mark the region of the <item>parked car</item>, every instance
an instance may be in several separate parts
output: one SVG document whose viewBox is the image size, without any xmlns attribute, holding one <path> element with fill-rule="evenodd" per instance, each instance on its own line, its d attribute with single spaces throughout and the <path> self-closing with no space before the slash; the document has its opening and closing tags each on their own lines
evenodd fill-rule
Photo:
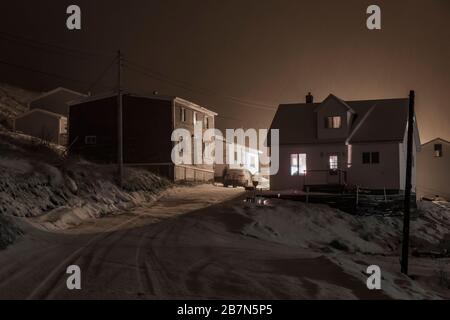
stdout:
<svg viewBox="0 0 450 320">
<path fill-rule="evenodd" d="M 224 187 L 232 186 L 235 187 L 241 186 L 242 187 L 249 188 L 253 188 L 252 175 L 249 170 L 245 169 L 228 169 L 225 174 L 223 183 Z"/>
</svg>

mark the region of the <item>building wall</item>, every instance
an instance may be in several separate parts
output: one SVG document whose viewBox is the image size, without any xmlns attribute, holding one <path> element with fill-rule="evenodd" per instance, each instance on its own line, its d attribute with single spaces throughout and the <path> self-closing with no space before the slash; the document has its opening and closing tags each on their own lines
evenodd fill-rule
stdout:
<svg viewBox="0 0 450 320">
<path fill-rule="evenodd" d="M 172 113 L 171 109 L 172 101 L 143 98 L 125 95 L 123 103 L 123 120 L 124 162 L 132 164 L 149 163 L 171 163 L 171 156 L 172 144 L 171 140 L 172 128 Z"/>
<path fill-rule="evenodd" d="M 100 100 L 91 101 L 76 105 L 70 107 L 69 126 L 69 145 L 71 145 L 70 152 L 73 154 L 77 154 L 82 156 L 88 160 L 103 163 L 117 163 L 117 97 L 110 97 Z M 86 136 L 96 136 L 96 144 L 90 144 L 86 143 Z"/>
<path fill-rule="evenodd" d="M 201 121 L 203 124 L 203 133 L 208 129 L 213 129 L 215 126 L 215 121 L 214 116 L 208 114 L 191 108 L 187 105 L 176 102 L 173 106 L 173 128 L 175 129 L 180 128 L 188 130 L 193 137 L 194 133 L 194 111 L 197 115 L 197 121 Z M 200 181 L 213 181 L 214 177 L 214 165 L 204 164 L 198 164 L 175 166 L 175 180 Z M 181 110 L 186 109 L 186 115 L 184 121 L 182 119 Z M 208 127 L 206 127 L 205 118 L 208 118 Z M 205 146 L 202 144 L 203 152 Z M 192 139 L 192 144 L 194 140 Z"/>
<path fill-rule="evenodd" d="M 418 197 L 430 196 L 434 196 L 438 195 L 450 200 L 450 144 L 443 141 L 436 141 L 423 145 L 418 155 L 417 182 L 417 193 Z M 443 148 L 442 157 L 435 157 L 434 152 L 434 143 L 441 143 Z"/>
<path fill-rule="evenodd" d="M 25 134 L 32 136 L 51 142 L 58 144 L 60 140 L 60 118 L 47 114 L 43 112 L 36 111 L 28 114 L 15 120 L 15 130 L 22 132 Z"/>
<path fill-rule="evenodd" d="M 339 183 L 339 176 L 330 176 L 329 171 L 329 155 L 338 155 L 338 168 L 345 171 L 347 166 L 347 147 L 343 144 L 316 144 L 314 145 L 280 145 L 280 165 L 278 173 L 270 177 L 270 186 L 271 190 L 289 190 L 291 189 L 302 190 L 305 184 L 309 185 L 328 184 L 335 184 Z M 307 164 L 307 175 L 291 176 L 291 154 L 301 154 L 306 152 L 307 156 L 306 162 Z"/>
<path fill-rule="evenodd" d="M 389 190 L 400 190 L 400 176 L 399 153 L 399 143 L 362 143 L 360 144 L 353 144 L 352 149 L 351 166 L 348 170 L 348 185 L 357 185 L 363 188 L 376 189 L 381 189 L 385 188 Z M 363 164 L 362 158 L 363 156 L 363 152 L 379 152 L 379 164 Z"/>
</svg>

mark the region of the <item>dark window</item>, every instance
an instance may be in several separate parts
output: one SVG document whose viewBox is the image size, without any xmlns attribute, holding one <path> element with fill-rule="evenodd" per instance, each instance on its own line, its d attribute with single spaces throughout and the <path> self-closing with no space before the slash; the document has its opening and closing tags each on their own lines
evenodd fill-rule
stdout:
<svg viewBox="0 0 450 320">
<path fill-rule="evenodd" d="M 371 155 L 371 163 L 378 164 L 379 162 L 379 152 L 372 152 Z"/>
<path fill-rule="evenodd" d="M 370 152 L 363 152 L 363 164 L 369 164 L 370 162 Z"/>
<path fill-rule="evenodd" d="M 185 122 L 186 120 L 186 109 L 184 108 L 180 108 L 180 118 L 182 122 Z"/>
<path fill-rule="evenodd" d="M 442 144 L 436 144 L 434 145 L 435 157 L 442 157 Z"/>
<path fill-rule="evenodd" d="M 376 164 L 380 163 L 380 156 L 379 152 L 363 152 L 362 157 L 363 164 Z"/>
<path fill-rule="evenodd" d="M 97 137 L 95 136 L 85 136 L 85 144 L 91 145 L 95 145 L 97 142 Z"/>
</svg>

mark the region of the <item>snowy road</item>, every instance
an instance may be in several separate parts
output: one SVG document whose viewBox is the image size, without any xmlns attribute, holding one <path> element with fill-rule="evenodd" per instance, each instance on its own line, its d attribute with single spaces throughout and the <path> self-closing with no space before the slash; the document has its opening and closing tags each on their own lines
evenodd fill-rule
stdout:
<svg viewBox="0 0 450 320">
<path fill-rule="evenodd" d="M 240 231 L 250 218 L 237 213 L 246 193 L 239 189 L 227 189 L 210 186 L 173 188 L 153 206 L 139 208 L 121 215 L 99 219 L 63 233 L 47 232 L 28 227 L 27 234 L 19 243 L 0 253 L 0 299 L 162 299 L 166 298 L 217 299 L 250 299 L 353 298 L 387 298 L 382 292 L 369 291 L 366 287 L 364 274 L 359 278 L 349 275 L 322 254 L 244 236 Z M 73 264 L 78 265 L 82 272 L 82 289 L 70 291 L 66 286 L 66 268 Z"/>
</svg>

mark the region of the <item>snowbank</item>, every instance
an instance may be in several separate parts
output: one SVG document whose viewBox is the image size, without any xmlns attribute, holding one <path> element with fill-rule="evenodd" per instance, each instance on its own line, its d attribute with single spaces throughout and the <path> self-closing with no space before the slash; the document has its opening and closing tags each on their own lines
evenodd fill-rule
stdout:
<svg viewBox="0 0 450 320">
<path fill-rule="evenodd" d="M 105 166 L 97 165 L 80 160 L 64 158 L 64 149 L 59 146 L 41 143 L 38 139 L 7 131 L 0 131 L 0 215 L 6 216 L 29 217 L 37 217 L 37 221 L 49 228 L 66 228 L 76 225 L 89 218 L 97 218 L 110 213 L 128 209 L 141 203 L 150 201 L 156 198 L 160 191 L 168 185 L 168 181 L 144 170 L 126 168 L 124 172 L 123 190 L 119 188 L 115 181 L 117 166 Z"/>
<path fill-rule="evenodd" d="M 411 278 L 401 274 L 399 260 L 401 247 L 402 217 L 380 216 L 354 216 L 323 205 L 311 204 L 275 199 L 271 199 L 268 206 L 257 206 L 249 203 L 241 207 L 234 207 L 238 212 L 251 220 L 243 227 L 242 234 L 263 240 L 299 248 L 299 252 L 319 254 L 347 274 L 364 282 L 367 277 L 366 268 L 371 264 L 379 265 L 382 270 L 383 293 L 394 299 L 436 299 L 448 297 L 448 290 L 450 284 L 449 259 L 450 246 L 448 237 L 450 229 L 450 204 L 445 202 L 419 202 L 419 210 L 411 222 L 411 257 L 410 265 L 415 277 Z M 435 252 L 440 254 L 441 260 L 431 256 L 419 255 L 421 251 L 426 253 Z M 340 292 L 336 291 L 333 296 L 338 296 Z"/>
<path fill-rule="evenodd" d="M 306 248 L 339 250 L 349 252 L 376 254 L 391 254 L 399 250 L 403 222 L 401 217 L 372 215 L 374 216 L 354 216 L 324 205 L 313 204 L 275 199 L 271 199 L 268 206 L 256 207 L 250 204 L 245 206 L 242 213 L 250 217 L 253 221 L 244 228 L 243 234 L 279 243 Z M 421 202 L 419 206 L 418 216 L 412 218 L 411 229 L 412 246 L 420 249 L 426 247 L 439 246 L 444 240 L 450 229 L 450 210 L 439 203 L 427 202 Z"/>
</svg>

